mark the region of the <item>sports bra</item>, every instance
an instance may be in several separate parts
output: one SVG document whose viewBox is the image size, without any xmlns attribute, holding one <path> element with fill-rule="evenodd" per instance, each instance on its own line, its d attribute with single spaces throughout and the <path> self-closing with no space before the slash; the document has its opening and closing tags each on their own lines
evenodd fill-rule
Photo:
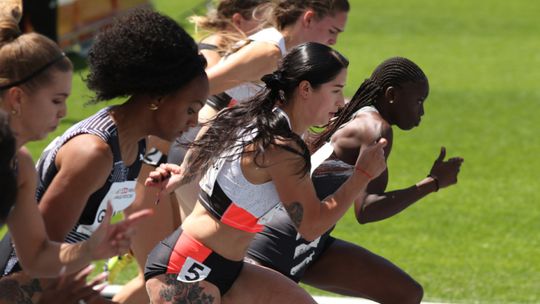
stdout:
<svg viewBox="0 0 540 304">
<path fill-rule="evenodd" d="M 241 164 L 241 155 L 239 153 L 243 146 L 241 146 L 225 152 L 206 173 L 200 182 L 201 190 L 199 197 L 202 204 L 208 212 L 223 223 L 237 229 L 248 232 L 254 233 L 262 231 L 264 224 L 270 220 L 273 214 L 281 205 L 278 193 L 272 180 L 262 184 L 253 184 L 246 179 L 242 171 Z M 290 129 L 290 121 L 286 114 L 279 108 L 274 109 L 282 118 L 286 119 Z M 256 129 L 254 132 L 245 136 L 242 140 L 244 142 L 249 141 L 256 136 Z"/>
</svg>

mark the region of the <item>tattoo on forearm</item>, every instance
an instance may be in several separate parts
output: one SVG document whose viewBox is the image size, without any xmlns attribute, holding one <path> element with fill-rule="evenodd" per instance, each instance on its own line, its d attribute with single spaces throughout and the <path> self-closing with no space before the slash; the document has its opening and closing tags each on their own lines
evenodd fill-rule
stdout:
<svg viewBox="0 0 540 304">
<path fill-rule="evenodd" d="M 191 183 L 197 176 L 197 174 L 191 173 L 186 173 L 182 178 L 179 184 L 179 186 L 182 186 Z"/>
<path fill-rule="evenodd" d="M 166 282 L 167 286 L 164 286 L 159 292 L 160 297 L 166 301 L 176 304 L 186 304 L 190 303 L 207 304 L 212 304 L 215 299 L 212 295 L 205 293 L 203 288 L 197 283 L 184 283 L 176 280 L 177 274 L 166 274 Z"/>
<path fill-rule="evenodd" d="M 294 202 L 289 204 L 284 204 L 284 206 L 290 217 L 294 225 L 298 228 L 299 228 L 301 223 L 303 219 L 303 206 L 298 202 Z"/>
<path fill-rule="evenodd" d="M 3 278 L 5 279 L 0 280 L 0 303 L 27 304 L 32 304 L 32 298 L 34 294 L 42 291 L 39 280 L 33 279 L 26 285 L 24 284 L 22 285 L 16 280 L 8 278 Z"/>
</svg>

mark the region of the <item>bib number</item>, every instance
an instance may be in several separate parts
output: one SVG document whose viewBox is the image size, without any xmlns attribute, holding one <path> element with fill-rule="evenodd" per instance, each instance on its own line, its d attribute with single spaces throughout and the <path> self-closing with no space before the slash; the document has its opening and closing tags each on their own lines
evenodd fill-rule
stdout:
<svg viewBox="0 0 540 304">
<path fill-rule="evenodd" d="M 210 273 L 212 269 L 203 264 L 195 260 L 190 257 L 187 257 L 185 262 L 177 278 L 180 282 L 191 283 L 201 281 L 207 278 Z"/>
</svg>

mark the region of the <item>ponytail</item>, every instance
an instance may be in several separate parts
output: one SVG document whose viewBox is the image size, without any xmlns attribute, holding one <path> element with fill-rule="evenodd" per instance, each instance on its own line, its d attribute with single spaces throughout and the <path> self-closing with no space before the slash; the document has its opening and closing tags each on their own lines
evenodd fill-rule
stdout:
<svg viewBox="0 0 540 304">
<path fill-rule="evenodd" d="M 0 47 L 6 43 L 8 43 L 18 38 L 22 34 L 19 28 L 18 24 L 21 18 L 22 14 L 22 4 L 20 0 L 2 0 L 2 2 L 0 5 Z"/>
<path fill-rule="evenodd" d="M 21 1 L 13 0 L 1 0 L 0 10 L 0 92 L 15 86 L 22 86 L 29 89 L 35 89 L 39 86 L 50 83 L 51 79 L 50 72 L 53 70 L 58 70 L 64 72 L 71 70 L 73 67 L 70 61 L 63 53 L 56 43 L 44 36 L 36 33 L 32 33 L 22 34 L 18 26 L 21 16 L 22 8 Z"/>
</svg>

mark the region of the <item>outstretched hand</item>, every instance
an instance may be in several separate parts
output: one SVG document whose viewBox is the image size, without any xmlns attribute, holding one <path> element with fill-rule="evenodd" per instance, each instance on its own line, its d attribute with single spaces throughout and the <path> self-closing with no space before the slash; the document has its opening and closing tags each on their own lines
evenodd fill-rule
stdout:
<svg viewBox="0 0 540 304">
<path fill-rule="evenodd" d="M 117 223 L 113 224 L 110 223 L 112 215 L 112 207 L 109 201 L 105 215 L 101 224 L 87 241 L 91 256 L 93 260 L 99 259 L 103 259 L 126 253 L 129 251 L 131 243 L 131 238 L 135 232 L 135 224 L 154 213 L 152 209 L 144 209 L 130 215 L 125 219 Z"/>
<path fill-rule="evenodd" d="M 457 183 L 457 177 L 464 159 L 460 157 L 452 157 L 445 161 L 446 153 L 445 147 L 441 147 L 440 153 L 438 157 L 435 161 L 432 167 L 429 175 L 437 181 L 439 188 L 444 188 Z"/>
<path fill-rule="evenodd" d="M 150 172 L 148 177 L 145 181 L 145 186 L 152 187 L 157 187 L 169 194 L 171 193 L 179 187 L 182 177 L 182 171 L 180 166 L 175 164 L 165 163 L 167 164 L 162 164 L 154 170 Z"/>
<path fill-rule="evenodd" d="M 358 171 L 362 174 L 366 176 L 371 180 L 375 178 L 381 174 L 386 168 L 386 161 L 384 153 L 384 148 L 387 144 L 387 140 L 384 138 L 380 138 L 378 141 L 369 145 L 362 145 L 360 148 L 360 152 L 357 159 L 355 166 L 356 171 Z"/>
</svg>

